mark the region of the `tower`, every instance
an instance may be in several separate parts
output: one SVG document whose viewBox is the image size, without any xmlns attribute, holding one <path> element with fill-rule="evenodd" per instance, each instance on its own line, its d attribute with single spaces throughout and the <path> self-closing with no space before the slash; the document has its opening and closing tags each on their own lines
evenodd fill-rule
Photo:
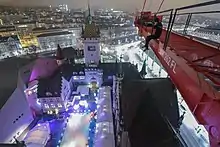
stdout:
<svg viewBox="0 0 220 147">
<path fill-rule="evenodd" d="M 59 44 L 58 43 L 56 54 L 56 59 L 58 66 L 63 64 L 64 62 L 64 56 L 61 48 Z"/>
<path fill-rule="evenodd" d="M 88 6 L 89 14 L 86 18 L 86 20 L 84 28 L 82 28 L 82 35 L 84 47 L 84 53 L 85 63 L 87 66 L 93 64 L 98 65 L 100 61 L 101 57 L 100 52 L 100 31 L 99 29 L 92 20 L 92 18 L 90 12 L 90 7 L 88 3 Z"/>
</svg>

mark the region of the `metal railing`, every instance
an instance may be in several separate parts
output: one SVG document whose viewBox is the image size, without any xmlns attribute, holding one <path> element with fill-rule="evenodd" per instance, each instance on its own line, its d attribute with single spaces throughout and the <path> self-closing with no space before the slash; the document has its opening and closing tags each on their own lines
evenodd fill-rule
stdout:
<svg viewBox="0 0 220 147">
<path fill-rule="evenodd" d="M 188 34 L 187 31 L 189 27 L 199 27 L 197 28 L 213 31 L 219 31 L 219 35 L 220 33 L 220 29 L 216 28 L 208 27 L 197 26 L 193 24 L 190 24 L 191 21 L 193 16 L 203 14 L 215 14 L 220 13 L 220 11 L 219 10 L 213 11 L 204 11 L 186 12 L 188 13 L 184 12 L 181 13 L 180 11 L 192 9 L 209 6 L 217 4 L 220 4 L 220 1 L 218 1 L 214 0 L 216 1 L 211 1 L 197 4 L 183 7 L 178 8 L 174 9 L 170 9 L 158 12 L 157 14 L 161 15 L 165 16 L 163 17 L 169 16 L 169 21 L 163 23 L 167 23 L 167 28 L 165 40 L 164 45 L 165 50 L 169 42 L 170 33 L 173 31 L 175 31 L 173 28 L 174 25 L 181 25 L 181 21 L 180 23 L 176 23 L 176 18 L 182 16 L 187 15 L 185 23 L 182 23 L 183 27 L 184 28 L 182 32 L 178 32 L 176 33 L 181 33 L 182 35 L 186 35 L 196 39 L 203 42 L 210 44 L 218 48 L 220 48 L 220 41 L 217 43 L 218 39 L 214 40 L 210 40 L 196 36 L 192 34 Z M 219 41 L 220 39 L 220 35 L 216 37 L 219 37 Z M 220 23 L 219 24 L 220 26 Z"/>
<path fill-rule="evenodd" d="M 174 135 L 178 140 L 181 145 L 181 147 L 188 147 L 188 146 L 180 134 L 178 133 L 177 132 L 172 125 L 167 117 L 163 116 L 162 117 L 167 125 L 168 125 L 169 129 L 171 130 Z"/>
</svg>

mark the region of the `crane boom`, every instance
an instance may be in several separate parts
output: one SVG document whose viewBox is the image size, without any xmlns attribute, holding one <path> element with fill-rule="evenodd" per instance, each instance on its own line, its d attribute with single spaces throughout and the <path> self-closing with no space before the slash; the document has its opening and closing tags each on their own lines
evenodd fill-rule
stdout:
<svg viewBox="0 0 220 147">
<path fill-rule="evenodd" d="M 220 109 L 220 94 L 217 89 L 214 88 L 213 85 L 220 85 L 220 69 L 219 71 L 220 63 L 220 51 L 215 48 L 173 32 L 170 33 L 170 40 L 165 51 L 163 47 L 165 42 L 166 34 L 166 29 L 163 29 L 162 36 L 157 40 L 150 41 L 150 45 L 155 54 L 158 58 L 163 66 L 166 70 L 171 79 L 183 97 L 190 109 L 193 113 L 199 123 L 205 126 L 209 134 L 211 146 L 216 147 L 220 145 L 220 119 L 219 115 Z M 152 29 L 136 23 L 135 22 L 135 26 L 138 27 L 139 33 L 140 36 L 147 37 L 151 33 Z"/>
</svg>

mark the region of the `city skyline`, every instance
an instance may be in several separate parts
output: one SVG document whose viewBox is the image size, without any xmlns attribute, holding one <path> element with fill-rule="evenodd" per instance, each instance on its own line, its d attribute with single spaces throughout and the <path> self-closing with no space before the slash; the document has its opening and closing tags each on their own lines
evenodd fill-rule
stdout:
<svg viewBox="0 0 220 147">
<path fill-rule="evenodd" d="M 87 6 L 87 0 L 83 0 L 79 1 L 75 0 L 37 0 L 39 1 L 33 0 L 7 0 L 0 0 L 0 5 L 17 6 L 50 6 L 48 5 L 56 6 L 60 4 L 67 4 L 69 8 L 86 8 Z M 113 0 L 109 1 L 105 0 L 90 0 L 91 6 L 94 7 L 113 8 L 121 9 L 130 11 L 131 12 L 136 10 L 137 9 L 142 9 L 142 7 L 144 0 L 135 0 L 137 1 L 131 0 L 119 0 L 121 1 Z M 209 1 L 211 0 L 186 0 L 182 1 L 178 0 L 170 0 L 168 1 L 164 1 L 164 3 L 161 9 L 162 10 L 173 8 L 181 7 L 194 4 Z M 157 11 L 160 4 L 161 0 L 147 0 L 145 8 L 145 10 L 156 11 Z M 212 6 L 212 9 L 208 7 L 209 8 L 205 8 L 202 10 L 211 10 L 216 9 L 220 8 L 220 6 Z"/>
</svg>

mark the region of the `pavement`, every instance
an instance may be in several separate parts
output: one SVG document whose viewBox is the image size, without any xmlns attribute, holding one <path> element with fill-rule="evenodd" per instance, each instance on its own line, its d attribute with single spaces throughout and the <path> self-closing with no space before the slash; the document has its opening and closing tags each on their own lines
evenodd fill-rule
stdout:
<svg viewBox="0 0 220 147">
<path fill-rule="evenodd" d="M 90 114 L 85 114 L 87 115 L 81 114 L 72 114 L 69 119 L 67 123 L 66 131 L 65 132 L 60 146 L 63 147 L 86 147 L 88 143 L 88 137 L 90 121 Z"/>
</svg>

